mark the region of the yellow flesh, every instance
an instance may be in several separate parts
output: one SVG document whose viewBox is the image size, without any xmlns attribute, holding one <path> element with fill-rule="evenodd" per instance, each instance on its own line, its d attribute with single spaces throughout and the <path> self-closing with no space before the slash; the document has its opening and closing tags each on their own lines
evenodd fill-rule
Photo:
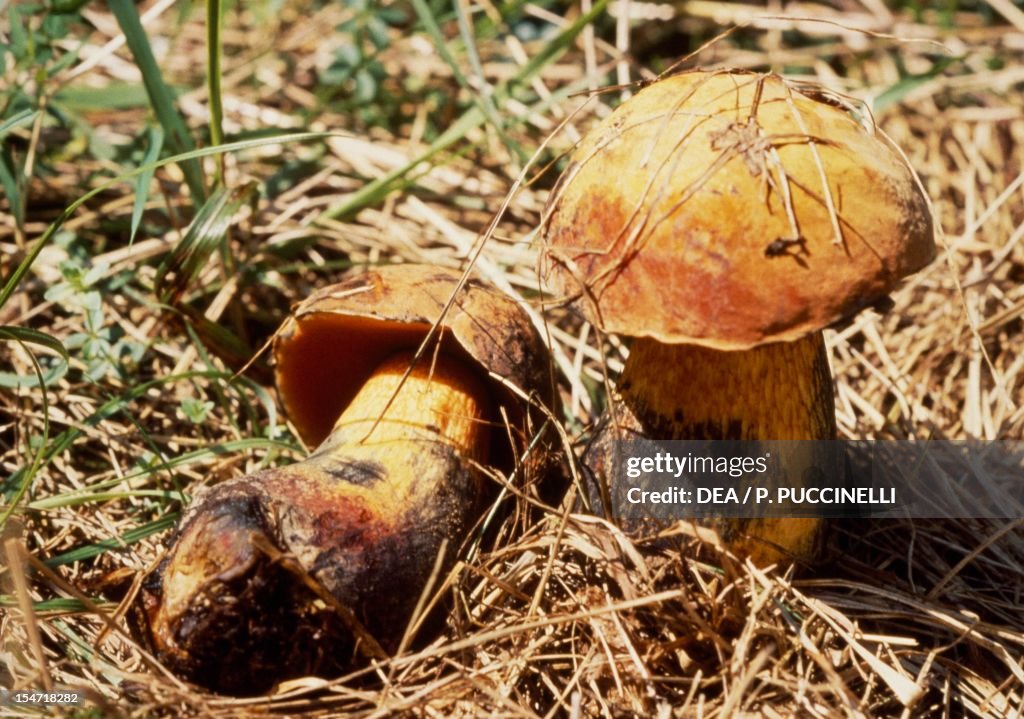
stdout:
<svg viewBox="0 0 1024 719">
<path fill-rule="evenodd" d="M 619 393 L 652 439 L 819 440 L 835 439 L 833 389 L 822 335 L 820 331 L 795 342 L 768 344 L 747 351 L 727 352 L 690 345 L 671 345 L 644 338 L 635 340 L 618 386 Z M 728 545 L 739 554 L 749 556 L 759 565 L 811 556 L 820 520 L 809 518 L 757 519 L 739 526 L 730 523 L 725 532 Z M 730 538 L 730 527 L 737 536 Z"/>
<path fill-rule="evenodd" d="M 371 445 L 397 441 L 440 441 L 453 445 L 461 456 L 481 461 L 486 457 L 487 428 L 482 419 L 486 414 L 488 394 L 481 381 L 461 363 L 444 354 L 423 357 L 402 381 L 412 361 L 412 353 L 402 352 L 384 361 L 364 385 L 338 419 L 330 435 L 321 448 L 356 444 Z"/>
<path fill-rule="evenodd" d="M 490 431 L 485 418 L 489 415 L 489 394 L 481 379 L 461 362 L 444 354 L 423 357 L 403 381 L 412 360 L 412 352 L 401 352 L 384 361 L 362 387 L 337 421 L 330 435 L 310 458 L 313 463 L 322 464 L 336 462 L 375 464 L 386 469 L 387 478 L 385 483 L 346 487 L 344 491 L 360 495 L 386 516 L 400 515 L 412 502 L 428 502 L 436 484 L 446 479 L 424 469 L 431 462 L 429 454 L 438 444 L 447 446 L 465 462 L 487 463 Z"/>
<path fill-rule="evenodd" d="M 746 351 L 719 351 L 691 345 L 665 344 L 644 338 L 635 340 L 617 388 L 639 418 L 658 432 L 660 439 L 770 439 L 774 440 L 831 439 L 834 435 L 833 390 L 821 332 L 794 342 L 768 344 Z"/>
<path fill-rule="evenodd" d="M 429 356 L 420 361 L 403 384 L 401 380 L 412 359 L 412 353 L 400 353 L 385 360 L 362 388 L 338 420 L 331 435 L 308 460 L 253 478 L 240 478 L 234 482 L 262 482 L 268 493 L 287 503 L 325 511 L 335 505 L 335 497 L 344 496 L 357 501 L 387 526 L 423 506 L 430 506 L 447 483 L 454 482 L 452 465 L 439 450 L 450 448 L 449 456 L 487 464 L 489 429 L 485 419 L 489 414 L 489 394 L 482 380 L 457 359 L 441 354 L 432 362 Z M 173 646 L 173 625 L 209 581 L 245 571 L 256 555 L 247 535 L 233 516 L 204 516 L 202 529 L 184 532 L 174 551 L 175 555 L 164 577 L 162 607 L 152 626 L 155 637 L 166 646 Z M 352 466 L 374 467 L 380 481 L 338 481 L 339 471 Z M 324 547 L 291 548 L 309 567 Z M 468 507 L 474 498 L 466 497 Z"/>
</svg>

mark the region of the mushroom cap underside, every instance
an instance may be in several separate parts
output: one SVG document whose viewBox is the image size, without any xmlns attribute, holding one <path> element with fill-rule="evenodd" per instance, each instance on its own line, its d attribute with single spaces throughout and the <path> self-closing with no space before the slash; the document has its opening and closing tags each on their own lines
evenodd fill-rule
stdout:
<svg viewBox="0 0 1024 719">
<path fill-rule="evenodd" d="M 545 402 L 550 395 L 546 349 L 537 331 L 522 308 L 512 298 L 470 280 L 456 293 L 461 274 L 446 269 L 413 265 L 382 266 L 321 289 L 299 304 L 274 339 L 275 381 L 287 413 L 303 440 L 312 447 L 323 441 L 364 382 L 386 358 L 402 351 L 417 350 L 435 324 L 440 324 L 436 337 L 445 352 L 463 357 L 496 383 L 508 383 Z M 510 392 L 498 389 L 496 396 L 508 406 L 513 422 L 522 415 L 518 402 L 510 401 Z M 430 364 L 436 344 L 426 349 L 419 361 Z M 454 293 L 455 299 L 444 312 Z"/>
<path fill-rule="evenodd" d="M 574 298 L 604 331 L 728 350 L 799 338 L 870 306 L 893 290 L 900 279 L 928 264 L 935 255 L 934 230 L 929 204 L 914 173 L 896 147 L 855 108 L 823 90 L 787 82 L 777 75 L 730 71 L 693 71 L 658 80 L 624 103 L 582 140 L 550 199 L 543 232 L 545 277 L 558 293 Z"/>
</svg>

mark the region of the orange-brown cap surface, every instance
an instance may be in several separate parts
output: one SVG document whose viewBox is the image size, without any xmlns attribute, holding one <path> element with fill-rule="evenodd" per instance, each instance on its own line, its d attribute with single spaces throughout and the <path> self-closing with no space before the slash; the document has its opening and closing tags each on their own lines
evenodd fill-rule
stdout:
<svg viewBox="0 0 1024 719">
<path fill-rule="evenodd" d="M 386 358 L 400 351 L 417 349 L 439 318 L 445 347 L 453 346 L 483 372 L 544 398 L 550 395 L 546 349 L 529 318 L 512 299 L 471 279 L 457 295 L 449 311 L 440 318 L 461 277 L 448 269 L 410 265 L 381 266 L 337 284 L 324 287 L 299 304 L 275 338 L 274 347 L 276 383 L 287 413 L 304 441 L 314 447 L 327 437 L 338 417 L 372 373 Z M 420 361 L 430 363 L 432 351 L 429 347 Z"/>
<path fill-rule="evenodd" d="M 545 239 L 544 271 L 551 285 L 565 295 L 578 296 L 583 307 L 605 331 L 723 349 L 742 349 L 768 342 L 796 339 L 855 313 L 889 293 L 901 278 L 925 266 L 936 254 L 930 209 L 912 170 L 892 143 L 864 117 L 822 91 L 795 86 L 772 74 L 692 71 L 657 81 L 623 104 L 581 142 L 550 201 Z"/>
</svg>

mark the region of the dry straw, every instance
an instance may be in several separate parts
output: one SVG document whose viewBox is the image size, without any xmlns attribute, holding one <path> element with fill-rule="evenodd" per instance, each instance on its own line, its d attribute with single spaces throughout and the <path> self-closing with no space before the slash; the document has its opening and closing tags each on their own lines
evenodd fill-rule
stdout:
<svg viewBox="0 0 1024 719">
<path fill-rule="evenodd" d="M 1017 524 L 982 520 L 838 522 L 823 563 L 796 576 L 740 563 L 705 528 L 681 525 L 660 532 L 626 533 L 601 519 L 572 513 L 567 503 L 542 509 L 522 501 L 436 585 L 453 598 L 443 635 L 349 677 L 291 681 L 272 696 L 238 700 L 194 691 L 164 672 L 117 626 L 138 585 L 132 579 L 162 556 L 160 502 L 294 454 L 262 436 L 272 402 L 249 385 L 225 391 L 219 364 L 157 312 L 140 288 L 153 283 L 152 257 L 179 239 L 171 234 L 99 252 L 92 265 L 136 269 L 132 289 L 105 298 L 105 311 L 128 335 L 150 345 L 137 378 L 110 377 L 103 386 L 63 379 L 50 388 L 50 422 L 74 434 L 37 477 L 21 518 L 22 532 L 7 527 L 0 684 L 79 687 L 109 716 L 513 716 L 776 717 L 799 716 L 1019 716 L 1024 709 L 1024 535 Z M 690 65 L 781 69 L 862 100 L 919 173 L 945 234 L 944 256 L 897 291 L 889 314 L 866 313 L 828 337 L 841 435 L 856 438 L 1020 438 L 1024 432 L 1024 193 L 1024 29 L 1009 2 L 992 3 L 1011 23 L 984 23 L 976 13 L 953 13 L 947 30 L 933 11 L 894 13 L 875 0 L 863 0 L 850 15 L 807 4 L 793 18 L 738 3 L 696 2 L 673 5 L 667 27 L 708 37 L 737 22 L 745 28 L 703 50 Z M 461 269 L 479 251 L 473 272 L 522 300 L 545 329 L 569 417 L 562 432 L 566 449 L 598 414 L 606 376 L 618 372 L 626 350 L 564 309 L 539 302 L 534 238 L 552 174 L 507 192 L 517 178 L 532 178 L 494 130 L 480 124 L 465 135 L 479 150 L 470 158 L 452 154 L 417 167 L 415 186 L 344 219 L 325 219 L 324 211 L 425 152 L 420 118 L 408 124 L 327 142 L 320 157 L 299 146 L 282 152 L 319 163 L 318 171 L 255 209 L 236 240 L 265 272 L 260 286 L 224 282 L 218 262 L 201 270 L 197 285 L 221 288 L 212 321 L 241 308 L 270 331 L 292 302 L 333 277 L 335 267 L 404 260 Z M 346 11 L 337 2 L 304 16 L 288 5 L 271 34 L 242 12 L 223 81 L 227 132 L 289 124 L 318 105 L 308 80 L 339 42 L 317 30 L 343 22 Z M 573 95 L 623 67 L 635 78 L 651 75 L 630 60 L 652 52 L 635 34 L 629 53 L 588 36 L 532 79 L 540 104 L 507 103 L 510 132 L 521 145 L 565 152 L 608 107 L 597 97 Z M 5 324 L 32 324 L 64 340 L 83 329 L 81 316 L 42 299 L 62 256 L 54 247 L 3 311 Z M 96 86 L 137 76 L 118 48 L 116 27 L 103 6 L 85 10 L 96 29 L 69 75 Z M 3 476 L 24 464 L 23 447 L 43 424 L 38 390 L 23 388 L 0 397 Z M 422 36 L 395 34 L 382 60 L 389 74 L 453 87 L 451 70 Z M 81 166 L 57 158 L 57 176 L 35 182 L 25 230 L 30 238 L 80 191 Z M 480 42 L 476 89 L 484 94 L 518 71 L 536 48 L 510 36 Z M 202 24 L 189 19 L 161 60 L 167 75 L 190 87 L 202 52 Z M 100 235 L 99 220 L 130 217 L 131 197 L 109 195 L 83 209 L 70 227 L 88 238 Z M 273 173 L 281 147 L 228 159 L 229 183 Z M 139 120 L 129 112 L 92 115 L 97 131 L 116 138 L 136 133 Z M 198 426 L 182 418 L 182 398 L 215 396 L 215 405 Z M 202 92 L 180 98 L 191 124 L 206 122 Z M 4 345 L 4 361 L 24 375 L 32 368 L 22 347 Z M 321 111 L 310 130 L 352 127 L 349 118 Z M 524 17 L 537 26 L 570 22 L 527 4 Z M 176 175 L 159 174 L 171 213 L 177 214 Z M 942 41 L 955 64 L 932 73 L 944 51 L 911 38 Z M 147 31 L 171 33 L 175 21 L 164 12 Z M 17 239 L 3 218 L 0 247 L 13 252 Z M 814 38 L 813 50 L 790 42 L 795 32 Z"/>
</svg>

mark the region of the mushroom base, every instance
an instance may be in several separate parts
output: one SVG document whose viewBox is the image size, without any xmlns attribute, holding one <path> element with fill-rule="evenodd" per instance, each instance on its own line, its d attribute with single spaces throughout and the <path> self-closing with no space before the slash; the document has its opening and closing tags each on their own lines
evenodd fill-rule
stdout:
<svg viewBox="0 0 1024 719">
<path fill-rule="evenodd" d="M 635 433 L 654 439 L 783 440 L 826 440 L 836 438 L 833 389 L 822 333 L 816 333 L 794 342 L 763 345 L 747 351 L 727 352 L 689 345 L 668 345 L 644 337 L 635 341 L 617 388 L 621 401 L 615 409 L 615 420 L 605 422 L 592 443 L 592 467 L 606 474 L 609 440 Z M 741 556 L 749 556 L 759 565 L 812 558 L 817 548 L 821 522 L 812 518 L 723 520 L 717 525 L 727 546 Z"/>
</svg>

